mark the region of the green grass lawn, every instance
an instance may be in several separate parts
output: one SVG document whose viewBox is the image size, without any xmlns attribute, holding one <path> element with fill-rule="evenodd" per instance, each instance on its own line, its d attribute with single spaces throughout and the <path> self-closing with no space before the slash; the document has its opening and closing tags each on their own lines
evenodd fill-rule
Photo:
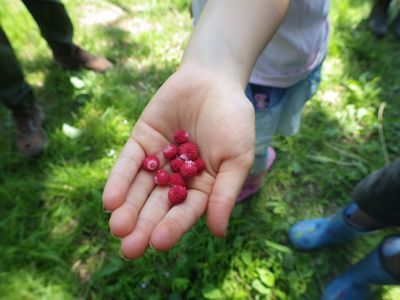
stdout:
<svg viewBox="0 0 400 300">
<path fill-rule="evenodd" d="M 103 76 L 86 71 L 76 72 L 64 71 L 52 62 L 50 52 L 21 1 L 11 0 L 0 3 L 0 21 L 12 42 L 26 75 L 46 113 L 45 127 L 50 141 L 47 149 L 38 159 L 28 160 L 17 155 L 13 147 L 13 123 L 8 111 L 0 107 L 0 299 L 270 299 L 317 299 L 326 283 L 375 247 L 385 235 L 394 231 L 387 230 L 344 246 L 321 250 L 310 254 L 293 251 L 287 241 L 287 229 L 298 220 L 330 214 L 349 201 L 352 189 L 356 183 L 371 171 L 384 165 L 386 157 L 394 160 L 400 151 L 400 42 L 392 34 L 378 41 L 368 30 L 366 21 L 372 1 L 352 0 L 333 0 L 331 14 L 332 34 L 328 57 L 324 65 L 322 84 L 316 96 L 305 108 L 301 133 L 291 138 L 277 137 L 274 142 L 279 158 L 269 175 L 261 192 L 248 203 L 236 207 L 230 222 L 228 235 L 224 240 L 212 237 L 203 219 L 170 252 L 160 253 L 150 249 L 143 258 L 128 263 L 119 257 L 119 241 L 109 234 L 107 214 L 102 211 L 101 194 L 107 175 L 137 118 L 155 91 L 176 68 L 191 30 L 187 1 L 125 0 L 65 1 L 75 25 L 75 41 L 91 51 L 111 57 L 116 67 Z M 400 287 L 375 290 L 376 299 L 400 299 Z"/>
</svg>

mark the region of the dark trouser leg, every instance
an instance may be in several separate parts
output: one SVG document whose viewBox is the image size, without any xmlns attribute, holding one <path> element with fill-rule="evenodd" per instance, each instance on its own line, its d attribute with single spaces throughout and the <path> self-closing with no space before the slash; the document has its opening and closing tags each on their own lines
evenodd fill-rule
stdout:
<svg viewBox="0 0 400 300">
<path fill-rule="evenodd" d="M 388 226 L 400 226 L 400 160 L 396 160 L 389 165 L 372 173 L 358 184 L 355 189 L 353 194 L 353 198 L 360 208 L 361 210 L 381 224 Z"/>
<path fill-rule="evenodd" d="M 388 10 L 391 0 L 374 0 L 374 3 L 371 12 L 369 21 L 369 25 L 374 34 L 380 37 L 387 33 L 387 24 Z"/>
<path fill-rule="evenodd" d="M 398 38 L 400 38 L 400 13 L 399 11 L 395 19 L 394 23 L 395 29 L 395 33 Z"/>
<path fill-rule="evenodd" d="M 98 72 L 104 72 L 113 66 L 107 59 L 101 57 L 97 57 L 87 52 L 78 46 L 73 44 L 73 26 L 66 10 L 60 0 L 22 0 L 36 21 L 40 29 L 42 35 L 46 40 L 52 50 L 55 61 L 67 69 L 77 69 L 84 68 Z"/>
<path fill-rule="evenodd" d="M 38 25 L 42 35 L 46 40 L 54 54 L 63 55 L 69 55 L 73 48 L 73 26 L 64 5 L 58 0 L 22 0 L 28 9 Z"/>
<path fill-rule="evenodd" d="M 35 102 L 34 95 L 31 87 L 25 82 L 21 67 L 18 62 L 11 45 L 5 33 L 0 26 L 0 100 L 12 110 L 15 123 L 17 128 L 16 145 L 17 149 L 23 154 L 29 157 L 37 156 L 43 149 L 46 142 L 46 137 L 41 125 L 42 123 L 41 110 L 39 106 L 34 104 Z"/>
<path fill-rule="evenodd" d="M 4 31 L 0 28 L 0 97 L 0 101 L 2 102 L 11 109 L 23 107 L 32 105 L 34 101 L 34 97 L 32 89 L 25 81 L 21 67 L 17 60 L 17 59 L 10 43 Z"/>
</svg>

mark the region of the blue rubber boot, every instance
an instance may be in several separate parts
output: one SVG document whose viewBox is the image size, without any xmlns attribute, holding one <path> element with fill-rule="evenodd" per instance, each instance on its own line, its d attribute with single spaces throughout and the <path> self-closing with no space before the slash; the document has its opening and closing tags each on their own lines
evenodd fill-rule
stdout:
<svg viewBox="0 0 400 300">
<path fill-rule="evenodd" d="M 372 230 L 365 229 L 351 224 L 346 220 L 346 216 L 349 216 L 358 209 L 358 205 L 353 202 L 343 209 L 341 209 L 335 214 L 328 217 L 302 221 L 294 225 L 289 231 L 289 238 L 294 247 L 301 250 L 312 250 L 320 247 L 338 244 L 340 244 L 371 232 Z"/>
<path fill-rule="evenodd" d="M 321 300 L 362 300 L 370 298 L 370 285 L 372 284 L 387 285 L 400 284 L 400 279 L 389 273 L 388 269 L 384 266 L 383 261 L 385 253 L 400 254 L 400 237 L 389 237 L 382 242 L 380 246 L 355 265 L 350 268 L 344 273 L 337 277 L 326 286 Z M 395 239 L 394 243 L 391 239 Z"/>
</svg>

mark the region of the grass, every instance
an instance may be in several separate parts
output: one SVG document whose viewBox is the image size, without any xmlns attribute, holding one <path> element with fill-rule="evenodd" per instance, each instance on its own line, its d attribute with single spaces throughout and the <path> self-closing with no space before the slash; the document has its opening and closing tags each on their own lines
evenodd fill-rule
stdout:
<svg viewBox="0 0 400 300">
<path fill-rule="evenodd" d="M 226 239 L 217 239 L 210 235 L 203 219 L 169 252 L 161 253 L 151 250 L 142 258 L 131 262 L 123 261 L 118 254 L 119 242 L 108 233 L 108 215 L 101 210 L 101 193 L 108 172 L 142 110 L 155 91 L 176 68 L 192 27 L 186 1 L 149 1 L 139 0 L 65 1 L 75 25 L 75 41 L 91 51 L 111 57 L 115 63 L 115 68 L 103 76 L 87 72 L 65 72 L 51 61 L 51 54 L 21 1 L 13 0 L 0 5 L 0 20 L 12 43 L 24 69 L 28 82 L 33 85 L 39 102 L 44 106 L 47 117 L 45 124 L 50 143 L 44 154 L 35 160 L 27 160 L 15 154 L 12 137 L 13 129 L 11 117 L 5 108 L 0 108 L 0 196 L 2 208 L 0 212 L 0 299 L 311 299 L 317 299 L 326 283 L 374 248 L 385 235 L 394 231 L 388 230 L 343 246 L 306 254 L 291 249 L 286 237 L 288 227 L 298 220 L 330 214 L 349 201 L 353 186 L 371 171 L 384 165 L 386 156 L 395 159 L 400 149 L 400 103 L 397 98 L 400 87 L 400 64 L 399 41 L 392 34 L 377 41 L 369 31 L 365 21 L 371 8 L 368 1 L 333 0 L 331 14 L 332 34 L 328 57 L 324 65 L 322 84 L 317 94 L 304 111 L 301 132 L 292 138 L 276 137 L 274 144 L 278 152 L 278 160 L 267 179 L 261 192 L 249 202 L 235 208 Z M 375 290 L 375 299 L 399 299 L 400 288 L 387 288 Z M 108 25 L 99 23 L 98 13 L 112 12 Z M 378 130 L 383 127 L 386 147 Z M 383 118 L 377 113 L 385 105 Z"/>
</svg>

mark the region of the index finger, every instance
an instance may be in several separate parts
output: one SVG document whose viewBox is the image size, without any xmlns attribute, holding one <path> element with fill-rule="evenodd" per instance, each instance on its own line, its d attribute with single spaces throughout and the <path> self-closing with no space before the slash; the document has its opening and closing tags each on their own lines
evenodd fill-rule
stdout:
<svg viewBox="0 0 400 300">
<path fill-rule="evenodd" d="M 103 193 L 103 208 L 107 210 L 112 211 L 119 207 L 124 201 L 130 186 L 138 171 L 145 156 L 145 152 L 138 142 L 131 136 L 128 140 L 120 154 L 107 180 Z"/>
</svg>

